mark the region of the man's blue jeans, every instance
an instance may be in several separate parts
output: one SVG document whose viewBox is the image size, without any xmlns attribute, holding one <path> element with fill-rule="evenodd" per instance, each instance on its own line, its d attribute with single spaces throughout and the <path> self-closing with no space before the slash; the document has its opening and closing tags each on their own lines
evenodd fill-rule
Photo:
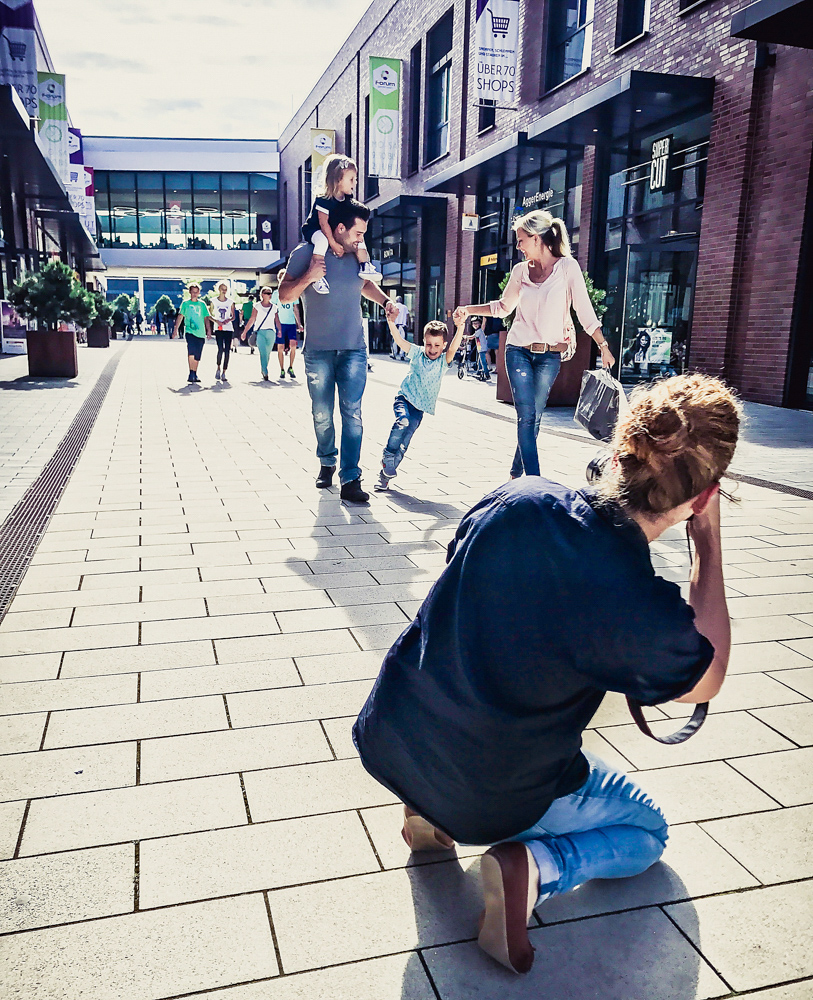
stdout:
<svg viewBox="0 0 813 1000">
<path fill-rule="evenodd" d="M 341 485 L 361 478 L 360 459 L 362 432 L 361 402 L 367 379 L 367 349 L 320 351 L 310 350 L 306 347 L 304 356 L 306 377 L 311 400 L 314 428 L 317 440 L 317 455 L 322 466 L 336 467 L 338 456 L 333 417 L 336 394 L 338 390 L 339 408 L 342 420 L 341 441 L 341 459 L 339 478 Z"/>
<path fill-rule="evenodd" d="M 412 437 L 422 421 L 424 412 L 413 405 L 403 395 L 399 394 L 395 398 L 393 407 L 396 418 L 391 430 L 388 441 L 383 453 L 383 466 L 385 475 L 390 478 L 396 475 L 398 466 L 403 459 Z"/>
<path fill-rule="evenodd" d="M 539 902 L 553 895 L 564 893 L 591 879 L 629 877 L 643 872 L 659 859 L 666 845 L 668 828 L 662 813 L 645 792 L 624 773 L 615 770 L 589 753 L 585 753 L 590 765 L 589 776 L 584 785 L 574 793 L 556 799 L 536 825 L 511 839 L 527 844 L 540 870 Z"/>
<path fill-rule="evenodd" d="M 540 476 L 539 462 L 536 442 L 542 417 L 551 388 L 558 374 L 561 364 L 561 354 L 553 351 L 538 353 L 516 346 L 507 346 L 505 354 L 505 366 L 513 394 L 518 424 L 518 443 L 511 469 L 512 478 L 523 474 Z"/>
</svg>

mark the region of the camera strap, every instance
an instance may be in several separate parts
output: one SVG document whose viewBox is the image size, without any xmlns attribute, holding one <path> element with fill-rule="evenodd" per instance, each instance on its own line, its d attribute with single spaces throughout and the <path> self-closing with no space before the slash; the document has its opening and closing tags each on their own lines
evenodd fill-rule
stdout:
<svg viewBox="0 0 813 1000">
<path fill-rule="evenodd" d="M 706 718 L 708 711 L 708 702 L 697 704 L 689 721 L 678 731 L 666 737 L 656 736 L 651 730 L 644 717 L 641 703 L 627 696 L 627 703 L 631 714 L 638 728 L 646 735 L 663 744 L 672 745 L 679 744 L 685 741 L 695 733 L 702 725 Z"/>
</svg>

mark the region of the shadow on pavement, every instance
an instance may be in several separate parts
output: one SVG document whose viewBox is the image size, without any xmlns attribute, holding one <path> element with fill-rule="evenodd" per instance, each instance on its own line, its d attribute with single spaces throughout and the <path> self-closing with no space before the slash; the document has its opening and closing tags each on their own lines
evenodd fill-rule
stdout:
<svg viewBox="0 0 813 1000">
<path fill-rule="evenodd" d="M 61 378 L 40 378 L 29 376 L 23 376 L 11 381 L 0 381 L 0 390 L 30 391 L 40 389 L 53 389 L 78 388 L 77 381 Z"/>
</svg>

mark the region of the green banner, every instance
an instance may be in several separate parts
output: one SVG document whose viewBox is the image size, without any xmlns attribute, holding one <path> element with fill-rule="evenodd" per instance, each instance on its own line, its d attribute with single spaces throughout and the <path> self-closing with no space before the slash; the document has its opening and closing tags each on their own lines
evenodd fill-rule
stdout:
<svg viewBox="0 0 813 1000">
<path fill-rule="evenodd" d="M 48 156 L 64 183 L 68 184 L 70 167 L 69 158 L 67 109 L 65 99 L 65 75 L 38 71 L 39 129 L 39 145 L 43 152 Z"/>
<path fill-rule="evenodd" d="M 400 126 L 401 60 L 370 56 L 369 148 L 367 170 L 369 175 L 387 178 L 397 178 L 401 175 L 399 165 L 401 140 Z"/>
</svg>

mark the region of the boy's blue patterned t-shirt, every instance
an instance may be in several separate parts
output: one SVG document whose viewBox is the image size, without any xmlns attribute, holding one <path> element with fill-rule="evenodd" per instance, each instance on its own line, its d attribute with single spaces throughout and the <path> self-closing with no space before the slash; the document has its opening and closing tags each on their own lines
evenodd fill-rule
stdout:
<svg viewBox="0 0 813 1000">
<path fill-rule="evenodd" d="M 428 414 L 434 415 L 436 402 L 440 391 L 442 380 L 449 367 L 444 351 L 439 358 L 432 360 L 426 357 L 423 347 L 413 344 L 409 353 L 409 370 L 398 392 L 417 408 Z"/>
</svg>

